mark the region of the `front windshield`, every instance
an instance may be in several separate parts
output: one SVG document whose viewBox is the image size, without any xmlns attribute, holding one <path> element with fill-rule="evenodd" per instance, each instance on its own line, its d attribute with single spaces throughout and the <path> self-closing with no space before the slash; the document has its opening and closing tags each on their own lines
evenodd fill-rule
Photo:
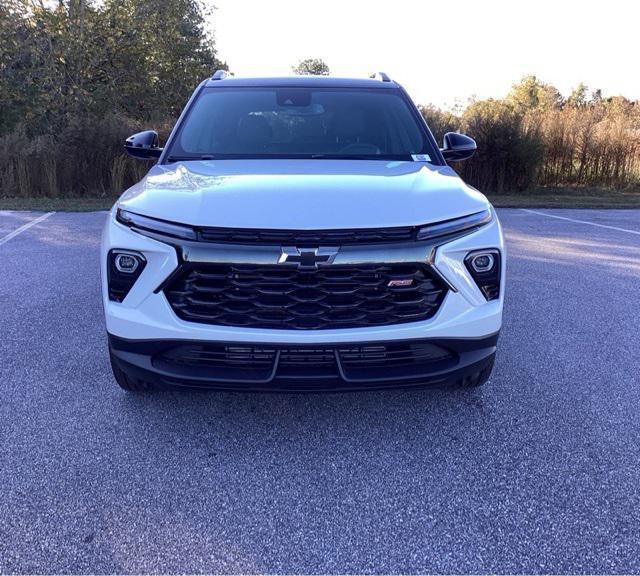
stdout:
<svg viewBox="0 0 640 576">
<path fill-rule="evenodd" d="M 281 87 L 261 88 L 207 88 L 197 99 L 173 141 L 167 156 L 168 161 L 183 159 L 216 158 L 357 158 L 411 160 L 414 155 L 426 155 L 421 160 L 433 159 L 433 151 L 423 129 L 399 90 Z"/>
</svg>

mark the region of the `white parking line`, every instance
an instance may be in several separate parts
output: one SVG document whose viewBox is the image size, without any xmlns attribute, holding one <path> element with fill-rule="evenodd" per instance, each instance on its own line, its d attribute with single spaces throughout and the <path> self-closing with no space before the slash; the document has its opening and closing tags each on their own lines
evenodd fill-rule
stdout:
<svg viewBox="0 0 640 576">
<path fill-rule="evenodd" d="M 12 232 L 1 238 L 0 239 L 0 245 L 4 244 L 16 236 L 25 231 L 31 227 L 43 221 L 55 213 L 56 212 L 49 212 L 38 217 L 32 220 L 21 226 Z"/>
<path fill-rule="evenodd" d="M 585 224 L 597 227 L 609 229 L 628 233 L 636 235 L 640 235 L 640 231 L 632 230 L 627 229 L 614 226 L 607 225 L 581 220 L 545 213 L 529 209 L 521 209 L 522 211 L 551 218 L 553 218 L 572 222 L 577 223 Z"/>
</svg>

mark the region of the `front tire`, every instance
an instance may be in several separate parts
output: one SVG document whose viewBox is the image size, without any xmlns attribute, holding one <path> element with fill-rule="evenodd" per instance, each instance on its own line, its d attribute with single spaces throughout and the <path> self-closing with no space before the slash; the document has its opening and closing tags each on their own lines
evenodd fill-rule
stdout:
<svg viewBox="0 0 640 576">
<path fill-rule="evenodd" d="M 113 353 L 110 350 L 110 361 L 113 374 L 118 385 L 124 390 L 128 392 L 141 393 L 149 391 L 153 389 L 153 387 L 151 383 L 136 378 L 130 374 L 128 374 L 119 367 L 115 361 Z"/>
<path fill-rule="evenodd" d="M 480 370 L 474 373 L 464 377 L 460 380 L 460 384 L 464 387 L 471 388 L 482 387 L 489 379 L 492 372 L 495 360 L 495 354 L 491 356 L 491 357 L 488 363 Z"/>
</svg>

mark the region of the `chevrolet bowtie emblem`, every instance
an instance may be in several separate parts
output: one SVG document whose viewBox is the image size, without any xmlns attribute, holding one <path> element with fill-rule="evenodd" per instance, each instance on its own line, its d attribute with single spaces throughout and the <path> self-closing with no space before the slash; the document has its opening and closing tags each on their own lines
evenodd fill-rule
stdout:
<svg viewBox="0 0 640 576">
<path fill-rule="evenodd" d="M 319 266 L 331 264 L 334 260 L 340 247 L 297 248 L 299 247 L 282 247 L 280 256 L 278 260 L 278 264 L 284 264 L 293 265 L 301 269 L 317 269 Z"/>
</svg>

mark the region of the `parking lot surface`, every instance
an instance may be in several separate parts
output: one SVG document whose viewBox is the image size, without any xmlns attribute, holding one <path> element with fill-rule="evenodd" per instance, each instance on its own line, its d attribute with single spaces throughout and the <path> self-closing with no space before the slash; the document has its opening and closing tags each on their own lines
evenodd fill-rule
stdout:
<svg viewBox="0 0 640 576">
<path fill-rule="evenodd" d="M 640 569 L 640 211 L 556 210 L 504 210 L 499 211 L 507 239 L 508 258 L 505 318 L 494 375 L 480 390 L 445 389 L 314 395 L 263 395 L 175 392 L 129 395 L 118 389 L 110 373 L 99 289 L 98 243 L 106 213 L 55 213 L 0 244 L 0 573 L 13 572 L 261 572 L 632 573 Z M 0 239 L 42 215 L 38 213 L 0 212 Z"/>
</svg>

